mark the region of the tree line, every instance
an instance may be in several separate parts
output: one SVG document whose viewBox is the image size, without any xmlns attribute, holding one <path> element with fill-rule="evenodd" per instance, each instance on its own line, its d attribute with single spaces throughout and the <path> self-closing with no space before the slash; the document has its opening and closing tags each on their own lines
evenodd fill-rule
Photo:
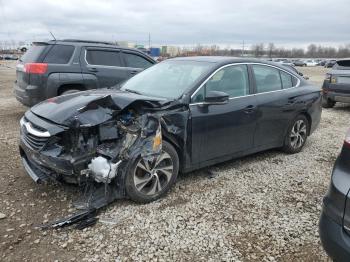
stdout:
<svg viewBox="0 0 350 262">
<path fill-rule="evenodd" d="M 252 46 L 250 51 L 252 56 L 259 57 L 266 56 L 270 58 L 280 57 L 287 58 L 339 58 L 350 57 L 350 44 L 342 46 L 337 47 L 330 47 L 313 44 L 309 45 L 306 50 L 299 48 L 292 48 L 276 47 L 274 43 L 268 43 L 266 46 L 263 42 Z"/>
</svg>

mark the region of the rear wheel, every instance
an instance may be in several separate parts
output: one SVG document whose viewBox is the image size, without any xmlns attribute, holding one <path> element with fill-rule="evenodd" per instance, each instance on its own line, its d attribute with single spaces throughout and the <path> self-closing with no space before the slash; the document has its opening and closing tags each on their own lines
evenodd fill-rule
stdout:
<svg viewBox="0 0 350 262">
<path fill-rule="evenodd" d="M 287 153 L 291 154 L 300 152 L 304 146 L 308 135 L 309 126 L 309 122 L 305 116 L 303 115 L 299 115 L 292 123 L 286 135 L 284 145 L 282 149 Z"/>
<path fill-rule="evenodd" d="M 325 98 L 322 98 L 322 107 L 325 108 L 331 108 L 335 106 L 336 102 L 328 98 L 329 99 Z"/>
<path fill-rule="evenodd" d="M 176 151 L 170 144 L 163 140 L 162 153 L 156 159 L 149 161 L 140 157 L 137 158 L 128 170 L 126 178 L 126 192 L 129 197 L 136 202 L 143 203 L 147 203 L 158 199 L 167 193 L 175 183 L 179 169 L 179 159 Z"/>
</svg>

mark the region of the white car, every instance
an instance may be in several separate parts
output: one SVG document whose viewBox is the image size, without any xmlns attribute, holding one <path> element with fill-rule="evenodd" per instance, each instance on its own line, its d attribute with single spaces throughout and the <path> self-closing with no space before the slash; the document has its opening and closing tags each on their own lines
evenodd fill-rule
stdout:
<svg viewBox="0 0 350 262">
<path fill-rule="evenodd" d="M 314 60 L 305 60 L 306 67 L 307 66 L 316 66 L 318 63 Z"/>
</svg>

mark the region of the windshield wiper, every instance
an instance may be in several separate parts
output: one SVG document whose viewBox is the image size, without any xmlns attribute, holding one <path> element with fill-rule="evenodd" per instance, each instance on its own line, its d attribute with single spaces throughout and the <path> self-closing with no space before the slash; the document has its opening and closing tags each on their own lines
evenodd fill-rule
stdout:
<svg viewBox="0 0 350 262">
<path fill-rule="evenodd" d="M 143 95 L 141 93 L 135 90 L 127 89 L 125 89 L 123 90 L 131 93 L 134 93 L 139 95 Z"/>
</svg>

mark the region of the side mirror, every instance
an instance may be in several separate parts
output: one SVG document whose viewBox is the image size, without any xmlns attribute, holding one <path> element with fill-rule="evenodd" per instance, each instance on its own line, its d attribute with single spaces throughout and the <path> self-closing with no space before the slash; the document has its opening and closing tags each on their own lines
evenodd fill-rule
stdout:
<svg viewBox="0 0 350 262">
<path fill-rule="evenodd" d="M 299 72 L 297 73 L 301 76 L 303 76 L 303 73 Z"/>
<path fill-rule="evenodd" d="M 229 99 L 229 95 L 227 93 L 219 91 L 209 91 L 206 95 L 205 99 L 205 103 L 208 104 L 223 104 L 227 103 Z"/>
</svg>

